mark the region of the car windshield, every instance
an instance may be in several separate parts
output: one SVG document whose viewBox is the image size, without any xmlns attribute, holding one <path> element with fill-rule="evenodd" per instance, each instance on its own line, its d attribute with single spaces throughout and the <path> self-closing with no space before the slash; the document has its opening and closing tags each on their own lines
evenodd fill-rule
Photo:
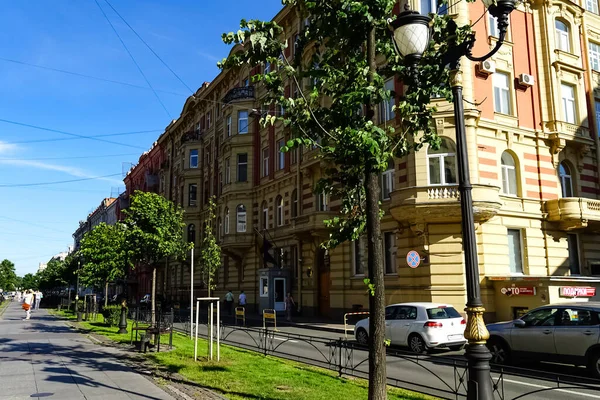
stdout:
<svg viewBox="0 0 600 400">
<path fill-rule="evenodd" d="M 460 318 L 461 316 L 453 307 L 449 307 L 439 306 L 441 307 L 431 308 L 426 310 L 429 319 L 443 319 L 456 318 Z"/>
</svg>

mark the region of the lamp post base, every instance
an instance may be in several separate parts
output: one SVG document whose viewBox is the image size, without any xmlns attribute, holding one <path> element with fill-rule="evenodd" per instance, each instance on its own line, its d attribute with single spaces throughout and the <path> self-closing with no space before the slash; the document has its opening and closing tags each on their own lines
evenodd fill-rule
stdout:
<svg viewBox="0 0 600 400">
<path fill-rule="evenodd" d="M 468 341 L 465 354 L 468 361 L 468 367 L 467 400 L 493 400 L 493 384 L 490 373 L 491 369 L 489 363 L 492 357 L 485 343 L 489 337 L 489 333 L 484 322 L 483 315 L 485 311 L 485 307 L 475 306 L 467 306 L 466 310 L 467 316 L 467 323 L 465 331 L 465 336 Z"/>
<path fill-rule="evenodd" d="M 128 333 L 127 328 L 127 309 L 126 307 L 122 307 L 119 325 L 119 329 L 118 333 L 121 334 L 126 334 Z"/>
</svg>

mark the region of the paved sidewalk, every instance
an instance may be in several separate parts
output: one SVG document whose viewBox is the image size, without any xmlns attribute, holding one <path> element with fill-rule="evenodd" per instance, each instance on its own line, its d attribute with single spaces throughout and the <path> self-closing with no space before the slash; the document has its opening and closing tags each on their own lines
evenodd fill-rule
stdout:
<svg viewBox="0 0 600 400">
<path fill-rule="evenodd" d="M 147 378 L 133 371 L 118 359 L 120 350 L 95 344 L 88 337 L 73 330 L 62 321 L 50 315 L 43 309 L 33 312 L 30 320 L 23 320 L 24 314 L 18 302 L 11 303 L 0 321 L 0 400 L 43 398 L 61 400 L 87 399 L 91 400 L 108 399 L 173 400 L 173 398 Z"/>
</svg>

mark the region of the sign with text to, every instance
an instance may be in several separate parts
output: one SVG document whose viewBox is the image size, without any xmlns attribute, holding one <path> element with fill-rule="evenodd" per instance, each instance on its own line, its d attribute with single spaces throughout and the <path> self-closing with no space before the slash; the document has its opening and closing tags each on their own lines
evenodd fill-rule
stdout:
<svg viewBox="0 0 600 400">
<path fill-rule="evenodd" d="M 535 296 L 536 294 L 536 288 L 532 286 L 519 286 L 517 287 L 504 287 L 501 289 L 501 293 L 508 296 Z"/>
<path fill-rule="evenodd" d="M 560 287 L 560 296 L 565 297 L 594 297 L 596 294 L 596 288 L 592 287 Z"/>
</svg>

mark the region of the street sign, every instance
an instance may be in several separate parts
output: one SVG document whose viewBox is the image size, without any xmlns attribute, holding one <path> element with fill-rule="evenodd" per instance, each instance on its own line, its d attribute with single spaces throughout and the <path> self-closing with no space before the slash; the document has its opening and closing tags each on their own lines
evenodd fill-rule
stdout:
<svg viewBox="0 0 600 400">
<path fill-rule="evenodd" d="M 596 294 L 596 288 L 592 287 L 560 287 L 560 296 L 565 297 L 594 297 Z"/>
<path fill-rule="evenodd" d="M 407 263 L 410 268 L 416 268 L 420 265 L 421 261 L 421 257 L 417 251 L 412 250 L 410 251 L 409 251 L 406 257 L 406 259 Z"/>
<path fill-rule="evenodd" d="M 520 286 L 518 287 L 504 287 L 501 289 L 501 293 L 508 296 L 518 295 L 519 296 L 532 296 L 536 295 L 536 288 L 532 286 Z"/>
</svg>

